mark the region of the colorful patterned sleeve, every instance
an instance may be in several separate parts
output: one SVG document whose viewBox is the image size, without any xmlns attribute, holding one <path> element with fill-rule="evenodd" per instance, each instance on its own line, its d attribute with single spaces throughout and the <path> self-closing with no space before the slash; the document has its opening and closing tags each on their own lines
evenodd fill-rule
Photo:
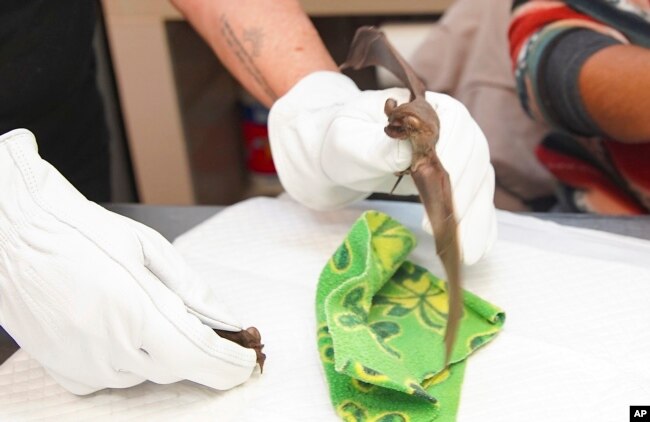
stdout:
<svg viewBox="0 0 650 422">
<path fill-rule="evenodd" d="M 559 102 L 557 93 L 545 89 L 550 79 L 555 86 L 559 82 L 553 72 L 566 72 L 561 65 L 548 69 L 549 58 L 554 49 L 570 34 L 573 38 L 572 42 L 580 43 L 581 48 L 575 48 L 575 53 L 582 56 L 582 61 L 578 60 L 580 65 L 593 53 L 612 44 L 631 43 L 650 47 L 650 0 L 530 0 L 526 1 L 516 0 L 514 4 L 512 17 L 508 33 L 510 45 L 510 53 L 519 96 L 522 106 L 531 117 L 537 120 L 546 122 L 553 127 L 570 133 L 581 132 L 575 127 L 584 128 L 590 125 L 581 104 L 571 105 L 571 102 L 580 103 L 579 94 L 563 99 L 564 103 Z M 561 87 L 556 91 L 565 92 L 572 90 Z M 575 115 L 571 122 L 567 122 L 567 116 Z M 565 51 L 572 47 L 565 42 Z M 579 69 L 573 69 L 576 79 Z"/>
</svg>

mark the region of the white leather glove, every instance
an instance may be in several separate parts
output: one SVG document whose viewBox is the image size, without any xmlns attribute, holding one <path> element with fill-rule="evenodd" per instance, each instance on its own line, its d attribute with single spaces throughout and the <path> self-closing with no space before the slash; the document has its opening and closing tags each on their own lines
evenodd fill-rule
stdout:
<svg viewBox="0 0 650 422">
<path fill-rule="evenodd" d="M 411 162 L 411 143 L 390 138 L 383 132 L 388 120 L 383 110 L 386 98 L 395 98 L 399 105 L 410 100 L 407 89 L 391 89 L 379 91 L 360 91 L 350 78 L 335 72 L 316 72 L 304 78 L 273 105 L 269 118 L 269 134 L 275 164 L 284 187 L 289 194 L 304 205 L 317 209 L 332 209 L 366 197 L 373 192 L 390 192 L 396 181 L 395 172 L 407 169 Z M 456 216 L 459 222 L 459 235 L 463 260 L 467 264 L 473 264 L 486 254 L 496 239 L 496 219 L 493 201 L 494 189 L 494 171 L 491 165 L 487 142 L 482 132 L 465 107 L 458 101 L 446 95 L 427 92 L 426 97 L 436 110 L 441 121 L 441 131 L 436 150 L 451 179 Z M 413 179 L 404 177 L 395 194 L 417 194 Z M 422 221 L 425 229 L 431 234 L 431 226 L 426 217 Z"/>
<path fill-rule="evenodd" d="M 209 327 L 237 331 L 242 327 L 225 311 L 212 290 L 189 269 L 171 245 L 154 230 L 108 211 L 84 198 L 50 165 L 39 157 L 34 137 L 28 130 L 15 130 L 0 137 L 0 325 L 64 387 L 75 394 L 87 394 L 108 387 L 130 387 L 146 380 L 168 384 L 185 378 L 218 389 L 228 389 L 248 379 L 256 364 L 255 352 L 219 337 Z"/>
</svg>

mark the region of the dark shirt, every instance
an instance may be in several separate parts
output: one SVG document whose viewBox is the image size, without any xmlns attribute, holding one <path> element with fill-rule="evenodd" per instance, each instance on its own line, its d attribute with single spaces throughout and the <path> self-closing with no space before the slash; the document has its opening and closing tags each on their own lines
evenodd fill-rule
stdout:
<svg viewBox="0 0 650 422">
<path fill-rule="evenodd" d="M 52 164 L 86 196 L 95 201 L 108 201 L 110 196 L 107 135 L 102 106 L 95 79 L 95 64 L 92 41 L 97 15 L 95 0 L 1 0 L 0 5 L 0 134 L 18 128 L 27 128 L 35 134 L 41 156 Z"/>
</svg>

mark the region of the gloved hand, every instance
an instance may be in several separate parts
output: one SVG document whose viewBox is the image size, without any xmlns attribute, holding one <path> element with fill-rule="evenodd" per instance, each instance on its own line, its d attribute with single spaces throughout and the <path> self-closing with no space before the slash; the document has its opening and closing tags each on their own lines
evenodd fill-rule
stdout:
<svg viewBox="0 0 650 422">
<path fill-rule="evenodd" d="M 391 89 L 379 91 L 360 91 L 351 79 L 336 72 L 316 72 L 304 78 L 273 105 L 269 118 L 269 134 L 275 165 L 284 188 L 294 198 L 305 205 L 317 209 L 332 209 L 366 197 L 373 192 L 390 192 L 396 181 L 395 172 L 407 169 L 411 162 L 411 143 L 390 138 L 383 132 L 388 120 L 383 110 L 386 98 L 395 98 L 399 105 L 410 100 L 407 89 Z M 487 141 L 482 132 L 465 107 L 458 101 L 446 95 L 428 92 L 426 98 L 437 111 L 441 124 L 441 131 L 436 150 L 442 163 L 450 176 L 463 258 L 466 264 L 474 263 L 484 256 L 496 239 L 496 219 L 493 201 L 494 189 L 494 171 L 490 163 Z M 418 194 L 414 184 L 410 177 L 404 177 L 394 194 Z M 430 234 L 431 226 L 425 216 L 423 226 Z"/>
<path fill-rule="evenodd" d="M 65 388 L 76 394 L 87 394 L 108 387 L 129 387 L 148 380 L 158 383 L 170 383 L 187 379 L 218 389 L 228 389 L 248 379 L 256 364 L 255 352 L 219 337 L 209 327 L 237 331 L 241 328 L 218 301 L 215 293 L 190 270 L 172 246 L 154 230 L 108 211 L 84 198 L 50 165 L 39 157 L 34 136 L 27 130 L 15 130 L 0 137 L 0 325 Z"/>
</svg>

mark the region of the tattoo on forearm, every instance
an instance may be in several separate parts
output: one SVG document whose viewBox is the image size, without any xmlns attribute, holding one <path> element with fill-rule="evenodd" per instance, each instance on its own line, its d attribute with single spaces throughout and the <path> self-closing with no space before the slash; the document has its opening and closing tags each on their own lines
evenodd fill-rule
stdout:
<svg viewBox="0 0 650 422">
<path fill-rule="evenodd" d="M 254 59 L 260 55 L 261 46 L 262 42 L 263 34 L 260 28 L 252 28 L 250 29 L 244 30 L 243 35 L 243 41 L 250 44 L 250 54 Z"/>
<path fill-rule="evenodd" d="M 264 92 L 271 100 L 275 101 L 278 97 L 253 61 L 253 57 L 259 56 L 261 46 L 262 32 L 258 29 L 254 29 L 244 32 L 244 37 L 243 41 L 249 41 L 252 46 L 252 52 L 249 54 L 243 44 L 236 35 L 232 27 L 229 23 L 225 15 L 222 15 L 220 20 L 221 22 L 221 32 L 227 44 L 248 73 L 261 88 Z"/>
</svg>

